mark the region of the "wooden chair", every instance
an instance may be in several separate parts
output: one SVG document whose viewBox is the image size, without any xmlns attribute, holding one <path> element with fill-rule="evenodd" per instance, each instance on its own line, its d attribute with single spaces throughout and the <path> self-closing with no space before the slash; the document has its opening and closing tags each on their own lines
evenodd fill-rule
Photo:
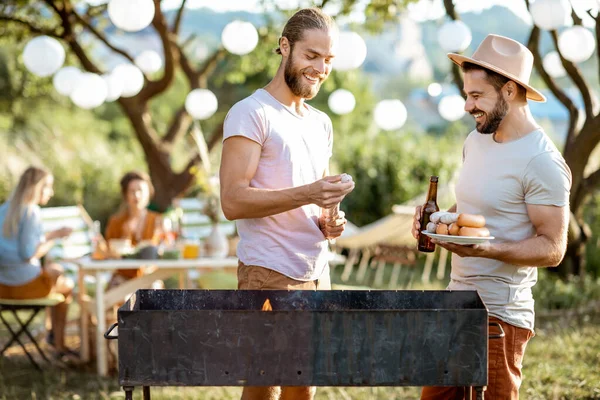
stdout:
<svg viewBox="0 0 600 400">
<path fill-rule="evenodd" d="M 9 332 L 10 336 L 9 340 L 0 351 L 0 357 L 2 357 L 6 351 L 14 342 L 18 343 L 32 364 L 39 370 L 41 370 L 39 365 L 28 351 L 20 337 L 24 335 L 28 337 L 41 357 L 47 362 L 51 363 L 38 344 L 36 339 L 30 330 L 30 324 L 42 309 L 57 305 L 65 300 L 63 294 L 53 293 L 48 296 L 43 298 L 22 300 L 4 299 L 0 299 L 0 319 Z M 4 315 L 6 313 L 11 313 L 19 327 L 14 329 Z M 22 319 L 17 312 L 29 312 L 29 316 Z"/>
</svg>

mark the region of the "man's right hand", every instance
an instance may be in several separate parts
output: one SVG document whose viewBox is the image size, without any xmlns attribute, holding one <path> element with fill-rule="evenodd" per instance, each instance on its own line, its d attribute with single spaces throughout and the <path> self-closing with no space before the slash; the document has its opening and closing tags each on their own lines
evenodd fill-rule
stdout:
<svg viewBox="0 0 600 400">
<path fill-rule="evenodd" d="M 413 219 L 413 226 L 411 231 L 414 238 L 418 239 L 420 231 L 420 225 L 421 213 L 422 207 L 418 205 L 415 209 L 415 213 Z"/>
<path fill-rule="evenodd" d="M 354 189 L 355 185 L 354 180 L 343 184 L 341 181 L 341 175 L 336 175 L 334 176 L 327 176 L 309 185 L 309 191 L 308 195 L 311 203 L 315 204 L 324 209 L 328 209 L 335 206 L 341 202 L 347 194 L 348 194 Z"/>
</svg>

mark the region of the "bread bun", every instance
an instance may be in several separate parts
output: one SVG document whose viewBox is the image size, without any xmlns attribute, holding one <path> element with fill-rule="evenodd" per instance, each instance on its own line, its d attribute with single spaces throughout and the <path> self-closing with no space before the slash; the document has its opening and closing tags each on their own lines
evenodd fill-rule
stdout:
<svg viewBox="0 0 600 400">
<path fill-rule="evenodd" d="M 459 236 L 480 237 L 489 237 L 490 233 L 488 229 L 484 227 L 480 228 L 466 227 L 461 227 L 459 231 Z"/>
<path fill-rule="evenodd" d="M 450 225 L 449 224 L 457 222 L 457 221 L 459 214 L 455 213 L 449 213 L 442 215 L 440 218 L 440 222 L 446 224 Z"/>
<path fill-rule="evenodd" d="M 481 228 L 485 227 L 486 222 L 484 216 L 480 215 L 461 213 L 458 217 L 457 222 L 459 226 L 464 227 Z"/>
<path fill-rule="evenodd" d="M 441 223 L 439 225 L 438 223 L 436 230 L 436 234 L 444 235 L 448 235 L 448 225 Z"/>
<path fill-rule="evenodd" d="M 449 225 L 448 230 L 450 235 L 455 235 L 455 236 L 459 234 L 460 227 L 457 223 L 453 223 Z"/>
</svg>

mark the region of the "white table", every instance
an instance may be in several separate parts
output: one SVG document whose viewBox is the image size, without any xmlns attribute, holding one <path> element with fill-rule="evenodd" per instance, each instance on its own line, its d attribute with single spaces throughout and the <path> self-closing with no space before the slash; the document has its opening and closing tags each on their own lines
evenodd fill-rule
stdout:
<svg viewBox="0 0 600 400">
<path fill-rule="evenodd" d="M 233 257 L 225 258 L 209 258 L 166 260 L 135 260 L 131 259 L 98 261 L 84 258 L 75 261 L 79 268 L 79 292 L 78 296 L 81 312 L 80 322 L 81 336 L 81 357 L 83 361 L 89 361 L 88 313 L 95 313 L 97 320 L 96 335 L 96 347 L 97 371 L 99 375 L 106 376 L 108 372 L 106 348 L 106 341 L 103 336 L 106 330 L 106 310 L 112 307 L 137 289 L 148 288 L 154 281 L 168 278 L 176 274 L 180 276 L 179 285 L 181 289 L 187 287 L 187 270 L 200 270 L 204 272 L 215 270 L 228 270 L 235 271 L 238 264 L 238 259 Z M 104 283 L 102 276 L 109 272 L 113 272 L 119 269 L 137 269 L 145 268 L 147 273 L 138 278 L 129 280 L 120 285 L 105 292 Z M 85 302 L 86 292 L 84 279 L 85 275 L 95 275 L 95 306 L 89 309 Z"/>
</svg>

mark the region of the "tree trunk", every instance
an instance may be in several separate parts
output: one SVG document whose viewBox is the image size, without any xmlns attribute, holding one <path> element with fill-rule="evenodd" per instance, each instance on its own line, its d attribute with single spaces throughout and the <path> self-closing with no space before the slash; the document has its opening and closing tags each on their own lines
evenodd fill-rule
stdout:
<svg viewBox="0 0 600 400">
<path fill-rule="evenodd" d="M 148 112 L 146 105 L 141 105 L 133 99 L 120 99 L 119 102 L 124 112 L 128 117 L 137 138 L 142 147 L 155 193 L 152 202 L 158 212 L 163 212 L 171 206 L 174 199 L 184 193 L 190 188 L 196 178 L 189 170 L 191 166 L 198 163 L 197 159 L 192 160 L 182 173 L 176 173 L 171 166 L 171 156 L 172 146 L 167 146 L 163 145 L 150 125 Z"/>
</svg>

